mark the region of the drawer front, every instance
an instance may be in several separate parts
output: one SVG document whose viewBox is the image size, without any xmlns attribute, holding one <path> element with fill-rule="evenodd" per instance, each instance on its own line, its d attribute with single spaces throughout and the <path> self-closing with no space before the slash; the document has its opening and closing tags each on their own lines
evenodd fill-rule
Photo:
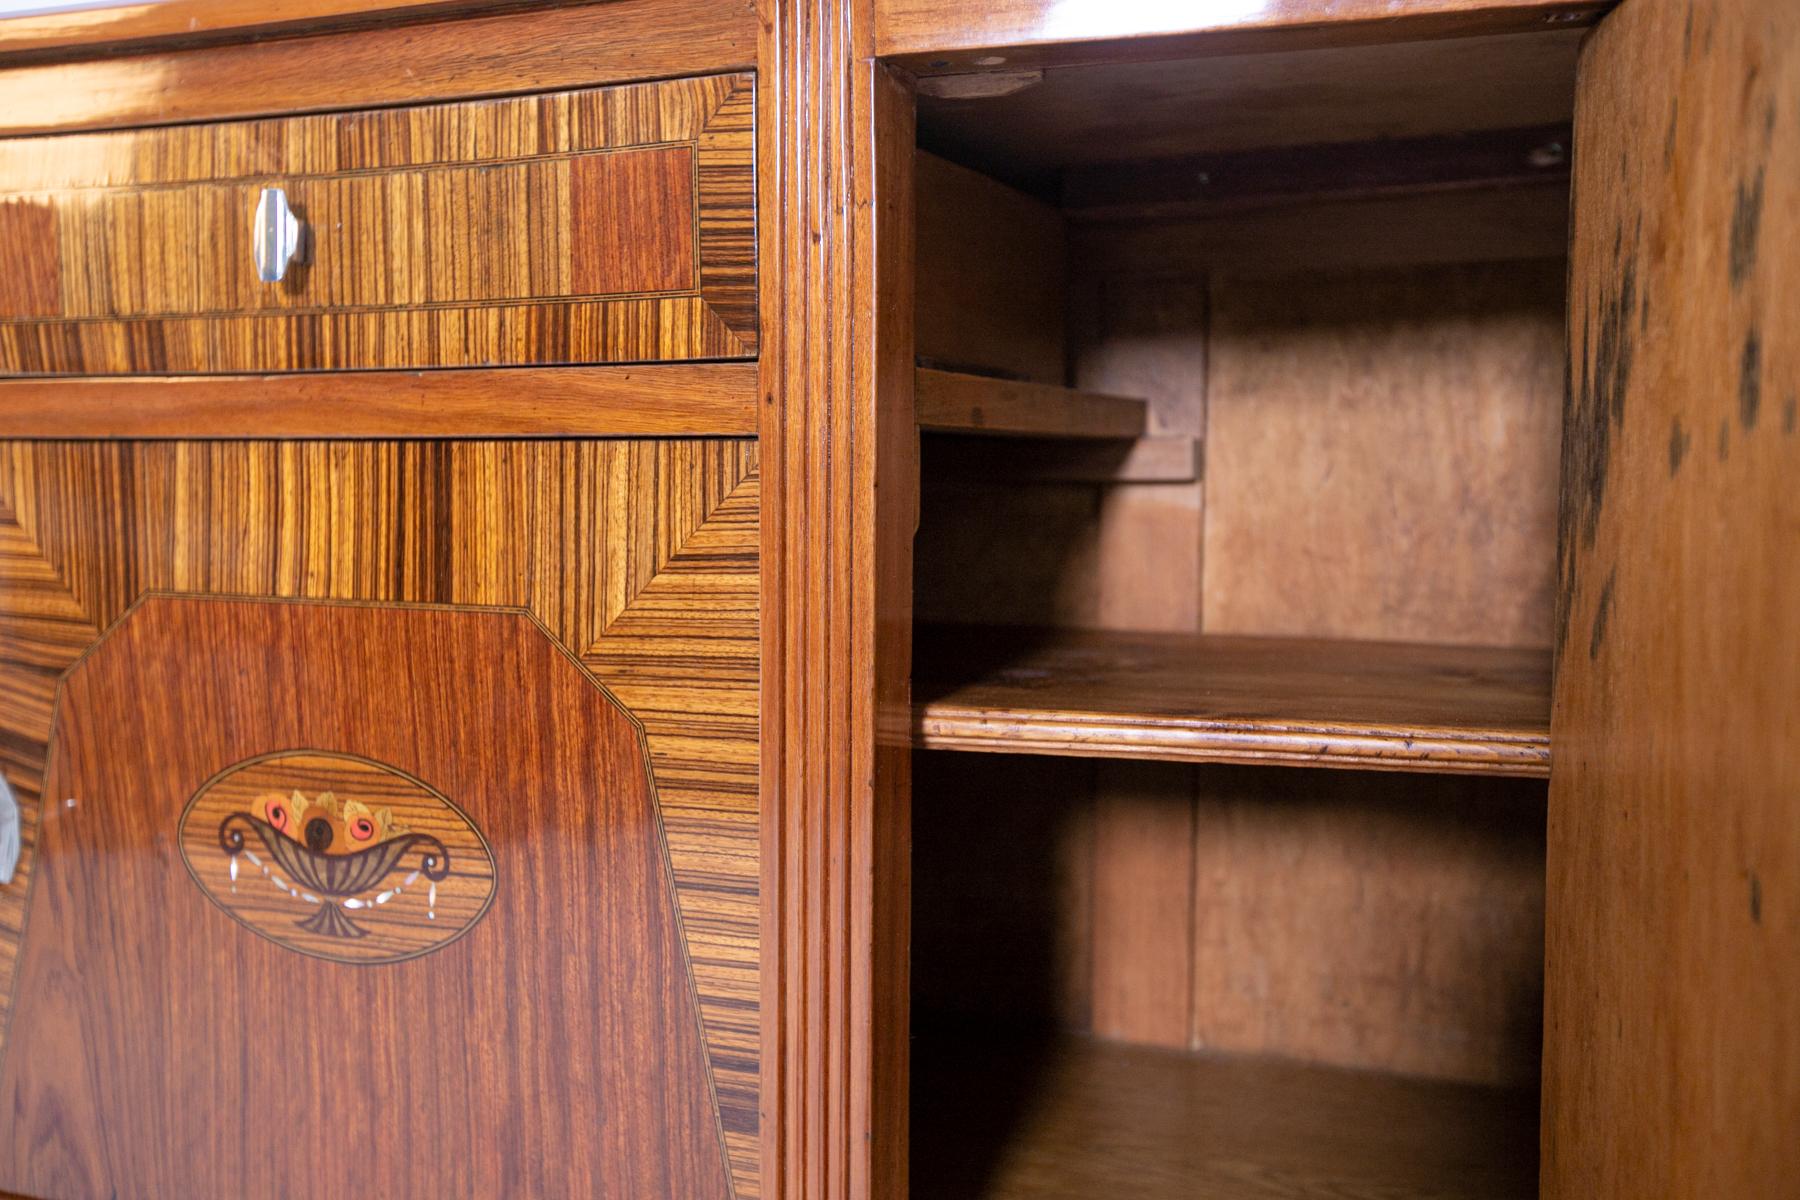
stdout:
<svg viewBox="0 0 1800 1200">
<path fill-rule="evenodd" d="M 24 853 L 0 907 L 0 1192 L 61 1196 L 664 1196 L 748 1200 L 759 1193 L 758 447 L 748 439 L 695 438 L 544 442 L 0 442 L 0 769 L 21 809 Z"/>
<path fill-rule="evenodd" d="M 632 362 L 749 357 L 755 355 L 754 77 L 741 74 L 410 108 L 0 141 L 0 374 L 191 373 Z M 278 281 L 264 282 L 253 249 L 257 210 L 265 189 L 278 189 L 300 224 L 299 253 Z"/>
</svg>

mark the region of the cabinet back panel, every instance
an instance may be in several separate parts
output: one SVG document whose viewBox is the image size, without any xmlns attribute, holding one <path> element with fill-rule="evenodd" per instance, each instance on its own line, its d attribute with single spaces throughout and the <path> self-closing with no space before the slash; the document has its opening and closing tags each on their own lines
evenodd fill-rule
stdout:
<svg viewBox="0 0 1800 1200">
<path fill-rule="evenodd" d="M 922 752 L 915 767 L 915 1002 L 922 1025 L 941 1018 L 1066 1027 L 1139 1044 L 1273 1056 L 1479 1083 L 1525 1084 L 1537 1079 L 1542 995 L 1544 787 L 1540 782 L 1336 771 L 1181 766 Z"/>
<path fill-rule="evenodd" d="M 1561 380 L 1563 268 L 1557 261 L 1214 282 L 1207 424 L 1204 626 L 1209 632 L 1548 647 L 1552 625 Z"/>
</svg>

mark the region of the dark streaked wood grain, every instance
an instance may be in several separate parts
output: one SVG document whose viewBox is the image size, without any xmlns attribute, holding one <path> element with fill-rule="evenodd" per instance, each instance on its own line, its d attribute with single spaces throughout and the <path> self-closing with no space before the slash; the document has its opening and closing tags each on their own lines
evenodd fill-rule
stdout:
<svg viewBox="0 0 1800 1200">
<path fill-rule="evenodd" d="M 1337 144 L 1399 141 L 1568 122 L 1582 29 L 1561 28 L 1533 34 L 1426 41 L 1400 41 L 1341 48 L 1178 58 L 1164 62 L 1079 66 L 1045 72 L 1042 83 L 1003 97 L 981 100 L 920 99 L 921 146 L 1043 195 L 1055 195 L 1058 171 Z"/>
<path fill-rule="evenodd" d="M 1351 47 L 1369 44 L 1463 38 L 1482 34 L 1528 32 L 1591 24 L 1605 13 L 1614 0 L 1355 0 L 1266 0 L 1253 6 L 1155 5 L 1126 6 L 1081 0 L 1000 0 L 974 7 L 951 0 L 880 0 L 876 7 L 876 52 L 919 74 L 956 74 L 999 68 L 1014 70 L 1086 63 L 1128 63 L 1200 56 Z"/>
<path fill-rule="evenodd" d="M 627 366 L 309 373 L 262 376 L 154 376 L 0 381 L 0 438 L 391 438 L 753 435 L 757 429 L 756 366 L 748 362 Z"/>
<path fill-rule="evenodd" d="M 404 104 L 747 69 L 756 64 L 756 24 L 753 0 L 607 0 L 603 2 L 363 30 L 0 69 L 0 135 L 137 126 Z"/>
<path fill-rule="evenodd" d="M 370 112 L 0 141 L 0 184 L 16 201 L 48 208 L 57 269 L 54 310 L 34 319 L 0 320 L 0 370 L 11 374 L 174 373 L 640 361 L 751 356 L 756 328 L 739 295 L 754 278 L 753 216 L 744 200 L 753 177 L 752 77 L 735 75 Z M 250 258 L 252 214 L 261 187 L 281 185 L 307 228 L 308 254 L 278 285 L 259 281 Z M 708 288 L 725 290 L 728 312 L 713 310 Z M 0 224 L 0 234 L 30 235 L 16 220 Z"/>
<path fill-rule="evenodd" d="M 1057 386 L 921 368 L 916 373 L 916 413 L 920 429 L 942 432 L 1068 438 L 1138 438 L 1146 431 L 1146 404 L 1143 400 L 1074 390 Z"/>
<path fill-rule="evenodd" d="M 0 445 L 0 765 L 24 802 L 28 849 L 36 820 L 55 679 L 139 595 L 151 589 L 200 594 L 510 606 L 533 612 L 643 724 L 737 1197 L 757 1196 L 760 1176 L 758 1093 L 760 1042 L 758 699 L 758 473 L 754 440 L 612 440 L 597 441 L 13 442 Z M 17 880 L 0 891 L 0 970 L 9 970 L 32 863 L 28 855 Z"/>
<path fill-rule="evenodd" d="M 1093 1200 L 1128 1195 L 1146 1200 L 1235 1200 L 1250 1195 L 1285 1200 L 1324 1196 L 1392 1200 L 1517 1200 L 1532 1193 L 1536 1162 L 1535 1095 L 1264 1060 L 1207 1057 L 1073 1039 L 1035 1045 L 1020 1042 L 1016 1031 L 975 1030 L 919 1039 L 913 1165 L 925 1193 L 942 1200 Z"/>
<path fill-rule="evenodd" d="M 0 1175 L 11 1188 L 43 1195 L 239 1195 L 247 1184 L 281 1194 L 441 1195 L 447 1187 L 481 1194 L 729 1197 L 725 1159 L 642 731 L 538 624 L 522 614 L 158 597 L 143 600 L 71 671 L 60 688 L 46 784 L 58 803 L 46 812 L 0 1087 L 14 1118 L 0 1144 Z M 295 747 L 346 753 L 429 781 L 456 804 L 493 847 L 493 907 L 456 942 L 378 969 L 327 962 L 253 935 L 207 899 L 172 847 L 185 804 L 222 768 Z M 507 730 L 506 738 L 469 736 L 472 728 Z M 239 892 L 267 882 L 244 875 Z"/>
<path fill-rule="evenodd" d="M 1682 6 L 1630 1 L 1603 23 L 1585 49 L 1576 123 L 1555 715 L 1548 840 L 1543 1196 L 1555 1200 L 1611 1195 L 1778 1196 L 1795 1190 L 1800 1100 L 1800 638 L 1793 600 L 1800 587 L 1800 306 L 1800 8 L 1785 0 Z"/>
<path fill-rule="evenodd" d="M 1207 762 L 1252 761 L 1280 764 L 1542 776 L 1549 770 L 1549 661 L 1544 651 L 1202 635 L 969 627 L 943 627 L 921 636 L 914 691 L 916 744 L 930 748 Z"/>
<path fill-rule="evenodd" d="M 1299 204 L 1534 184 L 1567 179 L 1572 130 L 1566 123 L 1525 128 L 1443 134 L 1430 137 L 1273 148 L 1074 168 L 1062 176 L 1062 206 L 1074 220 L 1137 221 L 1206 216 Z"/>
<path fill-rule="evenodd" d="M 759 192 L 761 202 L 763 462 L 767 498 L 762 511 L 764 884 L 765 1194 L 789 1200 L 903 1200 L 907 1195 L 911 754 L 906 736 L 911 658 L 911 541 L 917 514 L 917 432 L 913 399 L 914 129 L 911 91 L 872 58 L 871 4 L 763 0 Z"/>
</svg>

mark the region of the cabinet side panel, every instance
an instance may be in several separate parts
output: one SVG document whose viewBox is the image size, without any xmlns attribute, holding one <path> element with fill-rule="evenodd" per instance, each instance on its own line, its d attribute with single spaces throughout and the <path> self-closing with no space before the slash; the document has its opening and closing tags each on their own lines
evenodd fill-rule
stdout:
<svg viewBox="0 0 1800 1200">
<path fill-rule="evenodd" d="M 1800 626 L 1794 619 L 1800 501 L 1800 308 L 1800 11 L 1787 0 L 1688 6 L 1629 0 L 1598 29 L 1584 53 L 1578 103 L 1559 579 L 1559 647 L 1549 841 L 1543 1195 L 1559 1200 L 1596 1196 L 1774 1196 L 1792 1191 L 1800 1100 L 1800 715 Z"/>
</svg>

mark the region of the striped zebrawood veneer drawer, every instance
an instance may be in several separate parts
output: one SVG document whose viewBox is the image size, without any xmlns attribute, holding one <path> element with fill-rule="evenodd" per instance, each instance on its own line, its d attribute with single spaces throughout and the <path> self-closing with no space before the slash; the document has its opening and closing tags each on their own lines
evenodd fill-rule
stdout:
<svg viewBox="0 0 1800 1200">
<path fill-rule="evenodd" d="M 753 163 L 753 76 L 740 74 L 416 107 L 99 133 L 0 140 L 0 374 L 208 373 L 650 361 L 752 357 L 756 352 Z M 260 279 L 252 235 L 264 189 L 280 189 L 302 229 L 299 254 L 276 283 Z"/>
</svg>

